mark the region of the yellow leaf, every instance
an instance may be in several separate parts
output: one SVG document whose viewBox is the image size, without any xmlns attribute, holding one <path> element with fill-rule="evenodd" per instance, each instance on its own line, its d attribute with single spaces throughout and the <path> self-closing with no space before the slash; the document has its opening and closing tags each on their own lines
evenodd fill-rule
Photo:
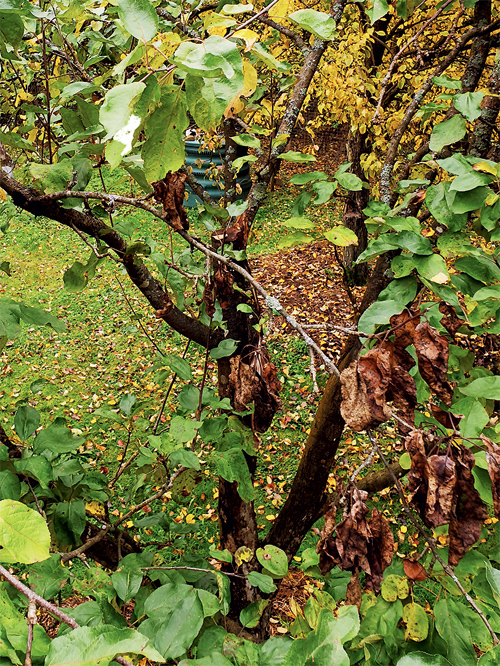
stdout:
<svg viewBox="0 0 500 666">
<path fill-rule="evenodd" d="M 246 29 L 236 31 L 233 35 L 233 37 L 241 39 L 245 42 L 246 46 L 245 51 L 246 52 L 250 51 L 260 36 L 252 30 Z"/>
<path fill-rule="evenodd" d="M 87 512 L 88 513 L 93 516 L 97 516 L 100 517 L 105 515 L 104 509 L 103 506 L 96 501 L 93 501 L 86 503 L 85 508 Z"/>
<path fill-rule="evenodd" d="M 185 522 L 188 524 L 195 524 L 196 520 L 193 514 L 188 514 L 186 517 Z"/>
<path fill-rule="evenodd" d="M 285 17 L 288 15 L 289 7 L 289 0 L 281 0 L 269 10 L 268 15 L 271 17 Z"/>
</svg>

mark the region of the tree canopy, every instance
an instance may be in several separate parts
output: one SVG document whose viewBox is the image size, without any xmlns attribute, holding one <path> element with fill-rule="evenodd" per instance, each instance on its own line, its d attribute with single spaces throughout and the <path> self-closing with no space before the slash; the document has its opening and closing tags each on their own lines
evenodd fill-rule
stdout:
<svg viewBox="0 0 500 666">
<path fill-rule="evenodd" d="M 201 380 L 182 354 L 159 350 L 153 366 L 170 388 L 147 419 L 133 393 L 124 394 L 115 407 L 95 410 L 95 418 L 137 434 L 137 446 L 109 477 L 93 472 L 78 453 L 83 440 L 61 417 L 42 424 L 38 410 L 26 398 L 9 417 L 15 435 L 0 427 L 0 663 L 129 664 L 134 660 L 216 666 L 231 664 L 372 664 L 404 666 L 494 664 L 500 653 L 499 515 L 500 511 L 500 424 L 494 408 L 500 397 L 500 375 L 480 357 L 485 342 L 500 334 L 500 218 L 498 6 L 489 0 L 415 3 L 411 0 L 316 3 L 313 8 L 298 0 L 274 0 L 266 5 L 138 0 L 36 2 L 0 0 L 1 102 L 0 160 L 1 220 L 5 243 L 15 239 L 8 221 L 24 210 L 33 222 L 51 220 L 72 233 L 81 255 L 62 275 L 68 292 L 85 291 L 105 264 L 130 283 L 159 320 L 201 351 Z M 291 312 L 253 276 L 249 245 L 251 231 L 284 162 L 302 165 L 290 182 L 300 190 L 282 227 L 281 248 L 312 242 L 316 228 L 312 212 L 335 200 L 341 215 L 323 237 L 333 245 L 355 316 L 352 327 L 336 326 L 346 339 L 338 359 L 323 348 L 303 317 Z M 267 344 L 267 329 L 272 316 L 280 316 L 302 341 L 325 375 L 316 411 L 288 496 L 263 540 L 258 533 L 253 477 L 263 437 L 282 405 L 276 367 Z M 173 533 L 160 503 L 189 496 L 201 479 L 200 448 L 209 451 L 218 474 L 219 541 L 207 562 L 164 566 L 169 537 L 144 548 L 135 538 L 137 530 L 152 525 Z M 305 537 L 322 516 L 316 547 L 304 551 L 302 570 L 323 583 L 295 615 L 292 636 L 269 637 L 270 603 Z M 5 298 L 0 301 L 0 339 L 3 346 L 20 335 L 21 324 L 64 330 L 65 323 L 45 310 Z M 393 486 L 405 518 L 417 534 L 413 556 L 398 561 L 391 525 L 369 496 Z M 346 427 L 366 437 L 368 452 L 346 484 L 328 489 Z M 339 124 L 347 125 L 347 161 L 331 170 L 315 170 L 317 132 Z M 90 567 L 79 587 L 88 599 L 68 616 L 54 601 L 69 577 L 65 563 L 80 558 Z M 214 163 L 209 172 L 221 195 L 208 192 L 185 151 L 194 136 Z M 380 426 L 392 421 L 406 452 L 391 460 L 380 445 Z M 44 608 L 63 623 L 56 638 L 49 638 L 36 621 L 36 607 Z M 294 132 L 311 108 L 316 116 L 306 128 L 312 143 L 296 151 Z M 126 478 L 132 490 L 128 506 L 120 512 L 114 504 L 118 482 Z M 432 605 L 415 599 L 414 585 L 431 580 Z M 140 210 L 149 221 L 147 236 L 131 222 L 129 211 Z M 176 409 L 165 428 L 159 429 L 169 399 Z M 248 192 L 237 178 L 251 165 L 252 177 Z M 198 201 L 187 215 L 186 187 Z M 4 260 L 0 268 L 7 276 L 16 268 Z M 382 469 L 366 472 L 375 459 Z M 210 388 L 212 367 L 218 392 Z M 25 565 L 30 588 L 22 582 Z"/>
</svg>

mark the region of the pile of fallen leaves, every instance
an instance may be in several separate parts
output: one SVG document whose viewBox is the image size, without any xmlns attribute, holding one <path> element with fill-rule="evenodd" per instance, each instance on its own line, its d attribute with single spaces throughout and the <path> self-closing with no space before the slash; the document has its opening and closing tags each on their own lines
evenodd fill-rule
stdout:
<svg viewBox="0 0 500 666">
<path fill-rule="evenodd" d="M 307 330 L 310 335 L 326 352 L 335 356 L 339 353 L 346 333 L 336 329 L 332 326 L 351 327 L 354 308 L 342 283 L 342 270 L 337 263 L 334 245 L 325 240 L 294 248 L 274 254 L 255 257 L 251 261 L 252 272 L 254 276 L 272 296 L 276 297 L 287 311 L 295 317 L 302 325 L 316 327 Z M 290 328 L 281 317 L 274 317 L 273 328 L 290 332 Z"/>
</svg>

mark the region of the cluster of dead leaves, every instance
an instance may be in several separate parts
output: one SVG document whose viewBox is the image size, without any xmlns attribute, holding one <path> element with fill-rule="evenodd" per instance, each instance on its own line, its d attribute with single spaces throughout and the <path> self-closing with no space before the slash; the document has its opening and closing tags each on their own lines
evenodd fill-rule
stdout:
<svg viewBox="0 0 500 666">
<path fill-rule="evenodd" d="M 416 362 L 406 349 L 410 345 L 414 345 L 420 374 L 427 383 L 432 393 L 447 405 L 451 404 L 453 388 L 447 379 L 449 348 L 449 340 L 418 315 L 407 310 L 390 319 L 393 342 L 384 336 L 369 352 L 355 361 L 342 372 L 341 379 L 343 399 L 341 409 L 342 417 L 352 429 L 358 432 L 378 425 L 388 420 L 393 412 L 387 402 L 392 402 L 400 419 L 413 426 L 417 397 L 416 384 L 409 372 Z M 463 323 L 456 316 L 454 321 L 447 310 L 441 323 L 451 332 L 457 321 Z"/>
<path fill-rule="evenodd" d="M 155 200 L 163 205 L 163 210 L 168 216 L 173 228 L 179 231 L 189 229 L 189 224 L 187 214 L 183 205 L 184 201 L 186 174 L 179 172 L 168 173 L 163 180 L 152 183 Z"/>
<path fill-rule="evenodd" d="M 342 570 L 355 571 L 362 570 L 367 574 L 366 584 L 369 589 L 378 589 L 383 576 L 383 572 L 392 561 L 394 549 L 394 539 L 389 523 L 377 509 L 373 508 L 369 519 L 368 514 L 369 510 L 366 504 L 368 493 L 353 485 L 348 488 L 348 506 L 340 523 L 336 524 L 336 507 L 332 507 L 325 515 L 325 524 L 320 536 L 316 549 L 320 556 L 319 566 L 323 575 L 338 565 Z"/>
<path fill-rule="evenodd" d="M 474 454 L 466 446 L 448 441 L 445 450 L 427 456 L 427 452 L 436 448 L 431 435 L 428 442 L 424 441 L 424 433 L 414 430 L 405 440 L 405 446 L 411 458 L 411 467 L 408 478 L 412 504 L 416 507 L 423 521 L 428 527 L 435 528 L 449 523 L 449 564 L 455 566 L 467 551 L 480 537 L 483 522 L 487 517 L 487 509 L 474 485 L 474 479 L 472 472 L 475 462 Z M 487 450 L 486 456 L 492 484 L 495 515 L 500 518 L 500 447 L 482 435 L 482 441 Z"/>
<path fill-rule="evenodd" d="M 253 350 L 251 354 L 237 355 L 230 359 L 231 372 L 229 378 L 229 386 L 231 397 L 231 401 L 236 411 L 246 411 L 251 404 L 255 407 L 251 417 L 251 427 L 254 432 L 265 432 L 269 427 L 275 414 L 281 407 L 281 401 L 279 395 L 280 383 L 278 379 L 275 365 L 271 362 L 266 348 L 262 345 L 258 350 Z"/>
</svg>

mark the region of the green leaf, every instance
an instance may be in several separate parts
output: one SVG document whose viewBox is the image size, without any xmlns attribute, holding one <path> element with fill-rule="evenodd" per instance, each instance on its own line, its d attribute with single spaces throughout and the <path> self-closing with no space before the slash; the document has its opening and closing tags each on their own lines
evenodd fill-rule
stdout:
<svg viewBox="0 0 500 666">
<path fill-rule="evenodd" d="M 412 652 L 402 658 L 397 662 L 396 666 L 453 666 L 446 658 L 437 654 L 429 654 L 417 651 L 418 652 Z"/>
<path fill-rule="evenodd" d="M 454 89 L 459 90 L 462 88 L 462 82 L 459 80 L 452 79 L 446 75 L 438 76 L 432 78 L 433 84 L 440 86 L 450 89 Z"/>
<path fill-rule="evenodd" d="M 370 18 L 371 25 L 382 18 L 387 14 L 389 10 L 389 6 L 387 0 L 374 0 L 372 8 L 367 12 Z"/>
<path fill-rule="evenodd" d="M 331 229 L 325 233 L 325 237 L 331 242 L 336 245 L 343 247 L 351 245 L 358 245 L 358 238 L 355 232 L 348 228 L 343 226 L 338 226 Z"/>
<path fill-rule="evenodd" d="M 411 640 L 417 642 L 422 642 L 427 638 L 429 631 L 429 618 L 422 606 L 412 601 L 404 606 L 403 621 L 406 623 L 405 640 Z"/>
<path fill-rule="evenodd" d="M 273 593 L 277 589 L 271 577 L 267 575 L 256 572 L 250 572 L 248 575 L 248 581 L 252 586 L 257 587 L 264 593 L 269 594 Z"/>
<path fill-rule="evenodd" d="M 59 319 L 51 315 L 45 311 L 37 308 L 27 306 L 22 303 L 19 306 L 19 311 L 22 321 L 29 325 L 45 326 L 46 325 L 58 332 L 66 331 L 67 327 L 65 323 Z"/>
<path fill-rule="evenodd" d="M 457 111 L 463 115 L 469 122 L 474 122 L 481 114 L 481 103 L 484 97 L 484 93 L 480 92 L 466 92 L 468 93 L 458 94 L 453 97 L 453 104 Z"/>
<path fill-rule="evenodd" d="M 296 163 L 302 163 L 316 161 L 316 157 L 312 155 L 299 152 L 295 151 L 288 151 L 277 156 L 280 159 Z"/>
<path fill-rule="evenodd" d="M 401 312 L 404 307 L 399 301 L 393 300 L 388 300 L 384 301 L 378 301 L 374 303 L 363 313 L 358 322 L 358 331 L 364 333 L 372 334 L 379 325 L 389 324 L 390 320 L 392 316 Z"/>
<path fill-rule="evenodd" d="M 350 191 L 362 191 L 362 182 L 360 178 L 354 174 L 348 173 L 343 173 L 336 176 L 338 182 L 341 187 Z"/>
<path fill-rule="evenodd" d="M 86 525 L 86 518 L 85 503 L 79 499 L 78 501 L 60 502 L 56 505 L 56 509 L 54 515 L 54 527 L 57 537 L 64 543 L 71 546 L 77 544 Z"/>
<path fill-rule="evenodd" d="M 169 461 L 172 466 L 180 465 L 184 467 L 189 469 L 200 470 L 201 468 L 200 462 L 197 455 L 192 451 L 184 449 L 176 449 L 171 455 L 170 453 Z"/>
<path fill-rule="evenodd" d="M 244 87 L 244 76 L 242 70 L 238 69 L 232 77 L 228 79 L 224 76 L 210 78 L 199 76 L 193 73 L 188 73 L 185 79 L 186 99 L 188 108 L 198 127 L 207 131 L 217 128 L 225 110 L 230 103 Z"/>
<path fill-rule="evenodd" d="M 486 562 L 486 578 L 491 588 L 494 597 L 500 608 L 500 570 L 493 568 L 489 562 Z"/>
<path fill-rule="evenodd" d="M 29 169 L 34 181 L 34 185 L 37 189 L 41 189 L 46 193 L 61 191 L 67 189 L 73 177 L 73 168 L 70 160 L 66 159 L 53 164 L 43 164 L 31 163 Z"/>
<path fill-rule="evenodd" d="M 261 146 L 259 138 L 246 134 L 239 134 L 232 137 L 232 141 L 237 144 L 246 147 L 256 149 L 260 149 Z"/>
<path fill-rule="evenodd" d="M 17 410 L 14 419 L 14 428 L 16 433 L 23 442 L 24 442 L 35 433 L 40 423 L 40 415 L 37 410 L 28 405 L 22 405 Z"/>
<path fill-rule="evenodd" d="M 32 564 L 29 573 L 29 579 L 30 587 L 39 595 L 46 599 L 52 599 L 57 593 L 61 591 L 70 576 L 70 571 L 61 564 L 61 555 L 54 553 L 47 559 L 42 562 Z"/>
<path fill-rule="evenodd" d="M 269 599 L 261 599 L 250 604 L 240 612 L 239 619 L 242 626 L 248 628 L 253 628 L 257 626 L 259 622 L 261 616 L 263 612 L 269 603 Z"/>
<path fill-rule="evenodd" d="M 415 266 L 419 274 L 424 278 L 432 282 L 439 284 L 443 284 L 449 281 L 449 275 L 445 260 L 439 254 L 431 254 L 425 257 L 419 256 L 414 256 L 413 259 Z"/>
<path fill-rule="evenodd" d="M 351 605 L 340 607 L 337 619 L 329 609 L 322 609 L 318 618 L 317 628 L 309 633 L 306 638 L 297 639 L 292 643 L 283 663 L 283 666 L 304 666 L 315 663 L 319 666 L 349 666 L 350 661 L 348 656 L 341 644 L 353 638 L 359 630 L 359 618 L 357 608 Z"/>
<path fill-rule="evenodd" d="M 19 500 L 21 495 L 21 484 L 17 475 L 8 470 L 0 471 L 0 500 L 8 499 Z"/>
<path fill-rule="evenodd" d="M 275 546 L 271 545 L 267 545 L 263 548 L 257 548 L 256 555 L 257 559 L 262 566 L 264 568 L 276 577 L 282 578 L 288 574 L 288 562 L 286 554 L 282 550 Z"/>
<path fill-rule="evenodd" d="M 217 466 L 217 474 L 229 482 L 237 482 L 238 486 L 238 492 L 242 500 L 246 502 L 252 501 L 255 497 L 252 479 L 245 456 L 240 448 L 232 448 L 225 451 L 216 453 L 215 458 Z"/>
<path fill-rule="evenodd" d="M 473 278 L 482 282 L 489 283 L 500 280 L 500 270 L 496 264 L 485 256 L 475 256 L 473 257 L 462 257 L 456 260 L 455 265 L 456 269 L 465 273 Z"/>
<path fill-rule="evenodd" d="M 464 387 L 459 387 L 460 392 L 466 395 L 478 398 L 486 398 L 494 400 L 500 400 L 500 376 L 489 376 L 485 377 L 481 377 L 474 380 Z"/>
<path fill-rule="evenodd" d="M 407 451 L 401 455 L 399 459 L 399 463 L 402 468 L 408 471 L 411 467 L 411 458 Z"/>
<path fill-rule="evenodd" d="M 48 451 L 61 454 L 73 451 L 81 445 L 84 440 L 81 436 L 72 434 L 71 430 L 65 425 L 65 420 L 58 418 L 47 428 L 39 432 L 35 439 L 33 448 L 36 453 L 42 453 Z"/>
<path fill-rule="evenodd" d="M 0 563 L 20 563 L 29 564 L 49 558 L 50 534 L 45 521 L 40 514 L 21 503 L 10 499 L 0 501 L 0 552 Z"/>
<path fill-rule="evenodd" d="M 163 179 L 168 171 L 177 171 L 184 163 L 185 156 L 184 151 L 184 132 L 189 124 L 185 94 L 178 85 L 165 85 L 162 89 L 160 106 L 147 119 L 145 125 L 145 132 L 147 139 L 142 150 L 142 157 L 144 161 L 144 171 L 149 182 L 154 182 Z"/>
<path fill-rule="evenodd" d="M 278 243 L 278 247 L 281 249 L 301 244 L 306 244 L 314 241 L 314 238 L 300 231 L 287 235 L 282 238 Z"/>
<path fill-rule="evenodd" d="M 133 394 L 125 394 L 121 399 L 119 405 L 120 411 L 127 416 L 129 417 L 137 402 L 137 397 Z"/>
<path fill-rule="evenodd" d="M 195 437 L 197 429 L 201 426 L 200 422 L 195 422 L 177 415 L 175 415 L 171 421 L 169 432 L 172 437 L 179 443 L 185 443 L 190 441 Z"/>
<path fill-rule="evenodd" d="M 300 216 L 301 217 L 292 217 L 285 221 L 281 222 L 282 225 L 288 228 L 305 229 L 313 229 L 317 226 L 308 218 Z"/>
<path fill-rule="evenodd" d="M 436 622 L 436 628 L 439 634 L 447 644 L 447 656 L 454 666 L 470 666 L 476 662 L 476 657 L 470 633 L 463 624 L 460 616 L 456 614 L 453 606 L 448 604 L 447 599 L 440 599 L 434 607 L 433 611 Z"/>
<path fill-rule="evenodd" d="M 317 206 L 322 205 L 328 201 L 329 201 L 333 193 L 336 191 L 338 184 L 337 182 L 325 182 L 320 180 L 316 182 L 312 185 L 312 190 L 317 194 L 313 201 L 313 205 Z"/>
<path fill-rule="evenodd" d="M 151 638 L 151 640 L 160 653 L 167 659 L 176 659 L 185 653 L 198 634 L 204 619 L 204 613 L 202 604 L 196 590 L 190 585 L 169 583 L 160 587 L 148 596 L 144 605 L 144 612 L 150 617 L 140 625 L 140 631 Z"/>
<path fill-rule="evenodd" d="M 492 649 L 482 655 L 477 664 L 477 666 L 497 666 L 500 661 L 500 645 L 497 645 Z M 412 666 L 411 664 L 407 666 Z"/>
<path fill-rule="evenodd" d="M 184 387 L 181 391 L 178 396 L 179 403 L 182 408 L 189 412 L 195 412 L 198 408 L 200 400 L 200 391 L 194 386 L 190 385 Z"/>
<path fill-rule="evenodd" d="M 396 601 L 398 598 L 405 599 L 408 597 L 410 592 L 407 578 L 393 574 L 390 574 L 384 578 L 381 584 L 381 593 L 382 597 L 385 601 L 392 602 Z"/>
<path fill-rule="evenodd" d="M 16 48 L 18 47 L 22 40 L 24 35 L 24 24 L 20 16 L 14 13 L 0 12 L 0 32 L 3 36 L 6 43 L 10 44 Z"/>
<path fill-rule="evenodd" d="M 158 28 L 158 17 L 154 7 L 149 0 L 115 0 L 118 7 L 118 14 L 125 28 L 131 35 L 144 42 L 151 40 L 155 35 Z"/>
<path fill-rule="evenodd" d="M 461 115 L 457 114 L 448 120 L 442 122 L 435 126 L 431 134 L 429 145 L 429 149 L 433 152 L 439 152 L 447 145 L 449 145 L 461 140 L 467 132 L 466 121 Z"/>
<path fill-rule="evenodd" d="M 326 173 L 318 171 L 313 171 L 315 172 L 303 173 L 294 175 L 290 180 L 291 184 L 300 185 L 306 184 L 312 182 L 320 181 L 324 181 L 328 179 L 328 177 Z"/>
<path fill-rule="evenodd" d="M 153 661 L 165 662 L 164 658 L 152 647 L 148 638 L 135 630 L 127 628 L 119 628 L 109 625 L 101 625 L 96 627 L 80 627 L 65 635 L 53 639 L 45 662 L 45 666 L 108 666 L 116 656 L 129 655 L 142 655 Z"/>
<path fill-rule="evenodd" d="M 210 350 L 210 357 L 215 360 L 231 356 L 236 350 L 238 346 L 238 342 L 229 338 L 226 338 L 219 343 L 217 347 Z"/>
<path fill-rule="evenodd" d="M 254 44 L 250 52 L 264 62 L 264 64 L 272 70 L 275 70 L 279 72 L 289 72 L 289 66 L 275 58 L 263 44 L 259 42 Z"/>
<path fill-rule="evenodd" d="M 119 569 L 111 575 L 113 586 L 121 600 L 126 603 L 133 599 L 140 587 L 145 574 L 140 568 L 151 566 L 153 558 L 153 552 L 147 552 L 139 554 L 130 554 L 123 558 L 119 565 Z"/>
<path fill-rule="evenodd" d="M 287 18 L 294 23 L 298 25 L 303 29 L 313 34 L 319 38 L 327 41 L 333 39 L 336 33 L 336 23 L 329 14 L 311 9 L 304 9 L 292 13 Z"/>
<path fill-rule="evenodd" d="M 174 355 L 168 355 L 165 360 L 166 363 L 174 373 L 178 375 L 182 379 L 186 381 L 192 379 L 192 373 L 191 368 L 188 362 L 184 359 L 178 356 Z"/>
</svg>

